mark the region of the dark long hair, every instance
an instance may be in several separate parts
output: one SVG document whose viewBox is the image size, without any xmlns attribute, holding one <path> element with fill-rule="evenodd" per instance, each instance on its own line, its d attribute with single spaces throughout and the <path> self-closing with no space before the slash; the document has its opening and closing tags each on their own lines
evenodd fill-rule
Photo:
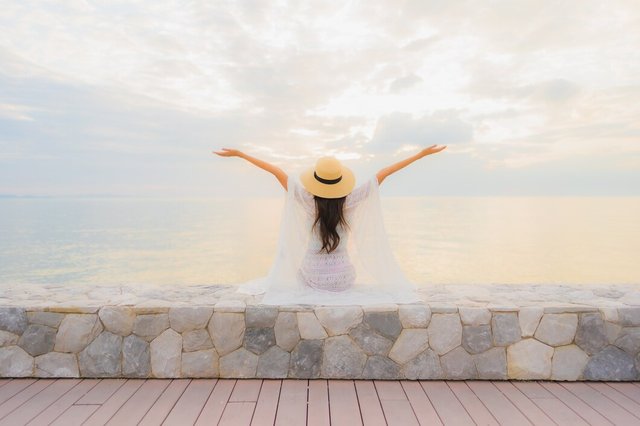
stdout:
<svg viewBox="0 0 640 426">
<path fill-rule="evenodd" d="M 324 250 L 329 253 L 335 250 L 338 246 L 340 241 L 340 237 L 337 231 L 338 224 L 349 227 L 343 213 L 343 208 L 346 197 L 331 199 L 314 196 L 316 207 L 316 218 L 313 224 L 312 229 L 319 223 L 320 236 L 322 241 L 322 247 L 320 251 Z"/>
</svg>

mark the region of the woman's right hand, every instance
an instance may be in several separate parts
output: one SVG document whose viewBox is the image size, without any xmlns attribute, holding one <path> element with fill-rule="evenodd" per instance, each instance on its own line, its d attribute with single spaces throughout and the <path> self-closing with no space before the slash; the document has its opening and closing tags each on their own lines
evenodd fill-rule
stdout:
<svg viewBox="0 0 640 426">
<path fill-rule="evenodd" d="M 447 147 L 446 145 L 444 146 L 438 147 L 437 145 L 433 145 L 426 148 L 425 148 L 421 151 L 421 155 L 424 156 L 434 154 L 441 151 Z"/>
<path fill-rule="evenodd" d="M 220 156 L 227 157 L 238 157 L 242 155 L 241 151 L 234 149 L 222 148 L 222 151 L 214 151 L 212 152 Z"/>
</svg>

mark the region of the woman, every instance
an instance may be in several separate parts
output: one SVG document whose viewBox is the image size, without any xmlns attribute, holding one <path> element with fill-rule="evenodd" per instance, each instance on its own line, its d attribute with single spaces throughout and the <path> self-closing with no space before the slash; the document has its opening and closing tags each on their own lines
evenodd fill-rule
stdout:
<svg viewBox="0 0 640 426">
<path fill-rule="evenodd" d="M 236 150 L 224 148 L 213 153 L 225 157 L 240 157 L 273 174 L 287 192 L 276 257 L 268 275 L 239 286 L 238 292 L 248 294 L 264 294 L 261 304 L 319 304 L 332 305 L 386 303 L 411 303 L 420 301 L 413 284 L 408 281 L 398 266 L 391 252 L 384 229 L 378 191 L 379 185 L 390 175 L 423 157 L 442 151 L 447 146 L 432 145 L 416 154 L 381 170 L 373 177 L 355 189 L 354 173 L 333 157 L 323 157 L 298 177 L 291 179 L 281 168 Z"/>
</svg>

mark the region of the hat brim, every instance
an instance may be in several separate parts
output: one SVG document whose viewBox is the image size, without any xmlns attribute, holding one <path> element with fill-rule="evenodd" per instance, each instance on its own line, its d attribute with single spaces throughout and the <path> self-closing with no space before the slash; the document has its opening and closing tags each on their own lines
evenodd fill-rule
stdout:
<svg viewBox="0 0 640 426">
<path fill-rule="evenodd" d="M 314 174 L 314 168 L 312 167 L 301 174 L 300 179 L 306 190 L 319 197 L 333 199 L 343 197 L 351 193 L 355 185 L 355 177 L 353 173 L 349 168 L 342 166 L 342 179 L 337 184 L 325 184 L 315 179 Z"/>
</svg>

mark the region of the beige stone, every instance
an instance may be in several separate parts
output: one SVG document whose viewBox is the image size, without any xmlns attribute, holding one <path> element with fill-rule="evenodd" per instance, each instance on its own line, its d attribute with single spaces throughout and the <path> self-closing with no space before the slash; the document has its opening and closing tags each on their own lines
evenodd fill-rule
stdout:
<svg viewBox="0 0 640 426">
<path fill-rule="evenodd" d="M 581 378 L 582 373 L 588 361 L 589 357 L 585 352 L 575 345 L 569 345 L 556 348 L 552 359 L 552 371 L 551 380 L 560 380 L 575 381 Z"/>
<path fill-rule="evenodd" d="M 301 339 L 323 339 L 328 336 L 326 332 L 313 312 L 297 312 L 297 318 L 300 335 Z"/>
<path fill-rule="evenodd" d="M 403 329 L 391 349 L 388 355 L 389 358 L 400 364 L 404 364 L 418 355 L 429 347 L 429 335 L 427 329 L 413 328 Z"/>
<path fill-rule="evenodd" d="M 242 346 L 244 337 L 245 327 L 244 314 L 233 312 L 214 312 L 208 326 L 208 330 L 218 354 L 223 356 Z"/>
<path fill-rule="evenodd" d="M 77 353 L 81 351 L 95 338 L 103 331 L 103 327 L 96 314 L 67 314 L 61 323 L 57 332 L 54 350 L 57 352 Z"/>
<path fill-rule="evenodd" d="M 348 333 L 350 329 L 354 327 L 362 321 L 363 315 L 363 311 L 361 307 L 353 306 L 328 306 L 324 307 L 319 307 L 315 309 L 316 316 L 320 322 L 325 328 L 329 336 L 333 336 Z"/>
<path fill-rule="evenodd" d="M 182 343 L 182 338 L 180 334 L 171 329 L 167 329 L 150 343 L 151 361 L 151 367 L 154 377 L 161 378 L 175 378 L 180 377 L 181 367 Z"/>
<path fill-rule="evenodd" d="M 534 339 L 528 338 L 512 345 L 507 348 L 507 361 L 508 375 L 509 379 L 537 380 L 542 379 L 549 379 L 551 374 L 551 362 L 554 351 L 553 348 Z"/>
<path fill-rule="evenodd" d="M 401 304 L 398 307 L 399 318 L 403 328 L 426 328 L 428 325 L 431 318 L 431 309 L 426 305 Z"/>
<path fill-rule="evenodd" d="M 430 347 L 439 355 L 443 355 L 456 347 L 461 345 L 462 339 L 462 326 L 458 314 L 433 314 L 428 329 L 428 338 Z"/>
<path fill-rule="evenodd" d="M 461 320 L 464 325 L 471 325 L 476 326 L 489 324 L 491 320 L 491 313 L 488 309 L 484 308 L 472 307 L 460 307 L 459 310 Z"/>
<path fill-rule="evenodd" d="M 544 307 L 524 307 L 520 309 L 518 314 L 521 333 L 521 337 L 529 337 L 533 336 L 536 330 L 544 312 Z"/>
<path fill-rule="evenodd" d="M 568 313 L 562 314 L 544 314 L 534 336 L 538 340 L 551 346 L 561 346 L 569 344 L 573 341 L 576 333 L 578 321 L 578 317 L 576 314 Z"/>
<path fill-rule="evenodd" d="M 126 336 L 132 333 L 136 315 L 133 309 L 129 307 L 111 306 L 106 306 L 101 308 L 98 314 L 106 330 L 121 336 Z"/>
</svg>

